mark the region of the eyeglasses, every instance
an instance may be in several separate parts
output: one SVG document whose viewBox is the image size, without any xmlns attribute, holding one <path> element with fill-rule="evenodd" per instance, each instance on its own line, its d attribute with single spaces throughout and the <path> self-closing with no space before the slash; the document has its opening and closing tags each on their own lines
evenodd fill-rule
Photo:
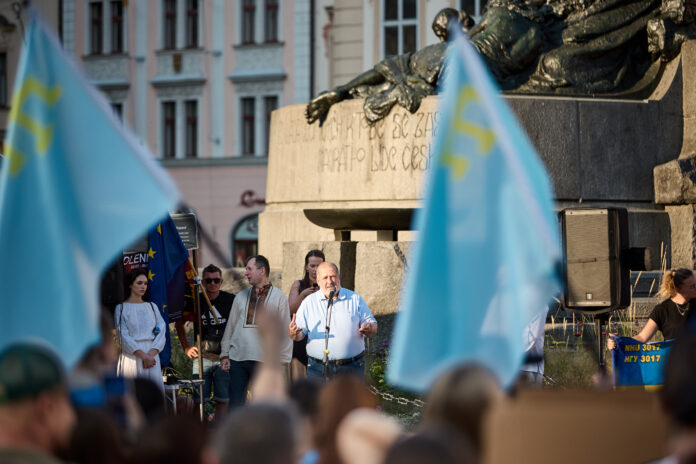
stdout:
<svg viewBox="0 0 696 464">
<path fill-rule="evenodd" d="M 213 283 L 218 284 L 222 281 L 221 280 L 220 278 L 206 278 L 204 279 L 203 279 L 206 284 L 210 284 Z"/>
</svg>

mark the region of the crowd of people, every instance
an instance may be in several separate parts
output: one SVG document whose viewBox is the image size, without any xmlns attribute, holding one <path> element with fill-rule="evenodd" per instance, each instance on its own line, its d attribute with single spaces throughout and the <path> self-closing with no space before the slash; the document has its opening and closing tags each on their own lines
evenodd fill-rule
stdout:
<svg viewBox="0 0 696 464">
<path fill-rule="evenodd" d="M 260 254 L 249 259 L 245 271 L 250 287 L 235 295 L 222 291 L 222 270 L 210 264 L 202 273 L 203 288 L 210 303 L 200 328 L 201 350 L 189 343 L 183 322 L 176 325 L 184 352 L 192 358 L 202 357 L 203 371 L 194 367 L 194 375 L 204 380 L 203 398 L 196 396 L 195 402 L 215 401 L 215 422 L 207 425 L 192 411 L 174 415 L 166 409 L 158 356 L 163 346 L 164 325 L 158 310 L 145 300 L 147 277 L 140 270 L 126 276 L 127 296 L 113 316 L 105 313 L 101 319 L 102 342 L 90 348 L 76 367 L 67 374 L 60 360 L 48 347 L 35 343 L 14 344 L 0 353 L 0 463 L 194 463 L 317 464 L 476 463 L 486 461 L 485 415 L 511 391 L 504 392 L 494 376 L 478 364 L 465 364 L 446 371 L 430 388 L 418 425 L 408 428 L 382 411 L 364 379 L 364 338 L 376 335 L 378 324 L 360 295 L 341 286 L 339 269 L 315 249 L 306 254 L 304 278 L 293 283 L 289 299 L 269 281 L 269 262 Z M 679 333 L 667 365 L 661 402 L 672 427 L 669 462 L 696 462 L 696 368 L 693 353 L 696 348 L 696 334 L 685 331 Z M 678 308 L 691 300 L 696 278 L 680 270 L 666 272 L 662 292 L 674 303 L 684 328 L 688 315 Z M 657 307 L 650 319 L 660 331 L 669 330 Z M 674 309 L 663 301 L 658 307 Z"/>
</svg>

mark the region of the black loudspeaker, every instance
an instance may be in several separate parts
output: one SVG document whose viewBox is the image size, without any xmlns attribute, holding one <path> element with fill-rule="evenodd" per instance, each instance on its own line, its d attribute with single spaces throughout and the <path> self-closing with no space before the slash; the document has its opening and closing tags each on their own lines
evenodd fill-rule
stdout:
<svg viewBox="0 0 696 464">
<path fill-rule="evenodd" d="M 628 250 L 628 214 L 624 208 L 606 208 L 602 209 L 582 208 L 580 209 L 566 209 L 561 212 L 561 223 L 564 254 L 563 273 L 566 289 L 563 299 L 563 306 L 572 311 L 578 311 L 598 314 L 630 306 L 630 272 L 627 260 Z"/>
</svg>

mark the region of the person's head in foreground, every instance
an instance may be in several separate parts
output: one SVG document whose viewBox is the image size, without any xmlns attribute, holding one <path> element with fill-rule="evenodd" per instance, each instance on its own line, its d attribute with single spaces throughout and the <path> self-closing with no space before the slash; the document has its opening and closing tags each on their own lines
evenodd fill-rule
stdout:
<svg viewBox="0 0 696 464">
<path fill-rule="evenodd" d="M 294 433 L 295 425 L 292 413 L 290 408 L 274 404 L 252 404 L 235 409 L 226 420 L 218 432 L 215 447 L 220 460 L 220 464 L 292 464 L 297 462 L 297 456 Z"/>
<path fill-rule="evenodd" d="M 477 462 L 476 454 L 468 440 L 450 427 L 440 424 L 432 424 L 415 434 L 398 440 L 387 452 L 382 464 L 473 464 Z"/>
<path fill-rule="evenodd" d="M 675 342 L 670 351 L 665 370 L 664 385 L 660 392 L 663 408 L 671 423 L 672 429 L 670 440 L 670 451 L 678 463 L 696 462 L 696 334 L 685 331 Z M 691 319 L 692 323 L 696 321 Z"/>
<path fill-rule="evenodd" d="M 30 343 L 19 343 L 8 346 L 0 354 L 0 462 L 9 462 L 8 453 L 36 453 L 52 455 L 60 455 L 67 449 L 76 418 L 69 400 L 65 372 L 62 364 L 53 351 L 41 345 Z"/>
<path fill-rule="evenodd" d="M 341 421 L 337 431 L 336 437 L 338 452 L 344 464 L 381 464 L 388 450 L 403 433 L 401 426 L 392 418 L 374 409 L 366 408 L 360 408 L 352 411 Z"/>
<path fill-rule="evenodd" d="M 423 420 L 424 425 L 442 423 L 463 434 L 471 443 L 477 453 L 481 453 L 482 439 L 482 424 L 486 413 L 493 402 L 500 394 L 500 388 L 497 380 L 488 370 L 477 364 L 465 364 L 448 371 L 436 380 L 428 395 Z"/>
<path fill-rule="evenodd" d="M 341 421 L 352 411 L 359 408 L 368 408 L 375 409 L 377 405 L 377 400 L 360 378 L 342 373 L 329 382 L 320 392 L 318 413 L 315 428 L 314 440 L 319 456 L 319 464 L 335 464 L 342 463 L 337 449 L 336 434 Z"/>
</svg>

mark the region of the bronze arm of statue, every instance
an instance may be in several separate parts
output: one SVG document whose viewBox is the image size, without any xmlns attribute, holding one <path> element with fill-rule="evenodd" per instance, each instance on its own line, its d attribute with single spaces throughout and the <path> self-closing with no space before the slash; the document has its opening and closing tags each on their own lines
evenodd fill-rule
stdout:
<svg viewBox="0 0 696 464">
<path fill-rule="evenodd" d="M 347 83 L 332 90 L 323 92 L 308 103 L 305 112 L 305 116 L 309 125 L 320 119 L 320 125 L 326 117 L 331 106 L 336 103 L 351 98 L 350 91 L 360 86 L 368 86 L 377 85 L 385 82 L 385 78 L 378 72 L 372 69 L 361 74 Z"/>
<path fill-rule="evenodd" d="M 343 85 L 322 93 L 312 100 L 306 107 L 305 116 L 309 124 L 319 120 L 321 124 L 325 119 L 332 105 L 355 96 L 366 96 L 372 94 L 372 100 L 365 103 L 366 115 L 371 123 L 381 118 L 399 99 L 411 102 L 410 107 L 418 106 L 422 97 L 433 93 L 437 82 L 431 82 L 438 76 L 444 57 L 444 46 L 430 46 L 413 53 L 387 59 Z M 447 43 L 449 33 L 448 28 L 459 26 L 465 34 L 475 23 L 466 13 L 450 8 L 445 8 L 438 13 L 433 22 L 432 27 L 441 44 Z M 404 73 L 420 78 L 423 82 L 416 85 L 417 89 L 408 89 L 413 86 Z M 381 88 L 381 84 L 394 84 L 387 88 Z M 375 95 L 381 91 L 382 95 Z"/>
</svg>

